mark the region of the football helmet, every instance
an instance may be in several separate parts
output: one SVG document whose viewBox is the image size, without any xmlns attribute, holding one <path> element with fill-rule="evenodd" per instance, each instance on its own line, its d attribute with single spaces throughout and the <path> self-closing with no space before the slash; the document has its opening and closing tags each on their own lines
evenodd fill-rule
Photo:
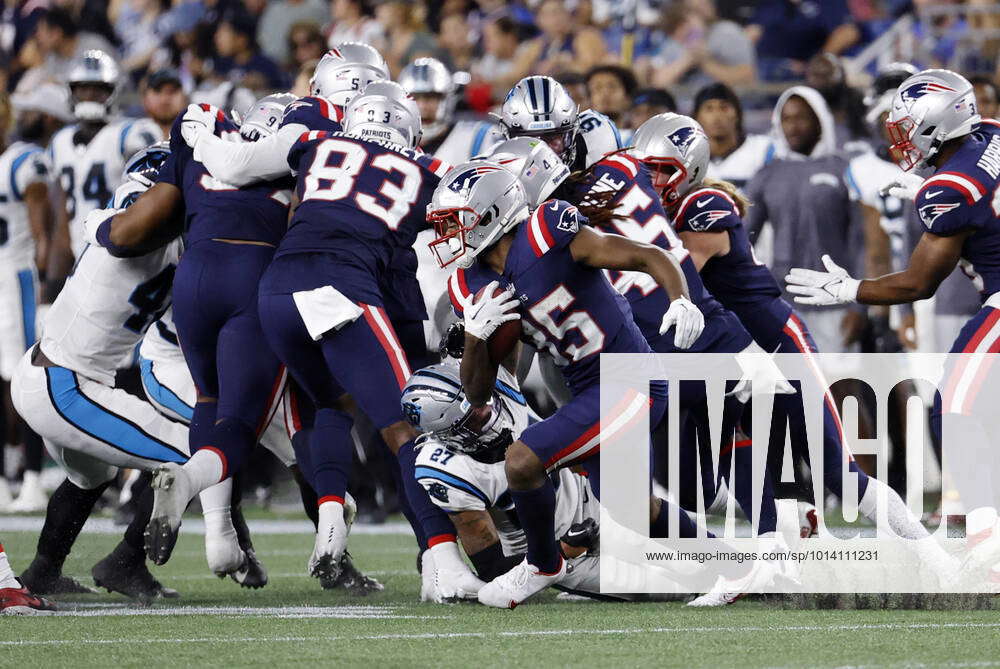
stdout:
<svg viewBox="0 0 1000 669">
<path fill-rule="evenodd" d="M 652 117 L 640 126 L 633 135 L 630 153 L 649 169 L 654 188 L 660 192 L 664 206 L 669 207 L 679 203 L 683 196 L 702 182 L 706 175 L 710 152 L 708 139 L 700 125 L 692 118 L 674 113 L 666 112 Z"/>
<path fill-rule="evenodd" d="M 70 98 L 74 117 L 80 121 L 108 121 L 116 112 L 121 74 L 119 66 L 109 55 L 99 50 L 88 50 L 70 64 L 67 77 L 67 82 L 70 92 Z M 78 89 L 83 85 L 94 85 L 107 89 L 107 95 L 103 101 L 81 100 L 78 96 Z"/>
<path fill-rule="evenodd" d="M 968 135 L 981 120 L 977 109 L 973 86 L 966 78 L 952 71 L 930 68 L 908 78 L 900 84 L 894 96 L 886 128 L 900 168 L 907 171 L 916 167 L 922 167 L 936 155 L 946 141 Z"/>
<path fill-rule="evenodd" d="M 548 76 L 533 75 L 522 79 L 511 89 L 503 103 L 498 117 L 504 137 L 511 138 L 526 135 L 537 137 L 547 142 L 567 165 L 573 165 L 576 154 L 576 138 L 579 128 L 579 107 L 559 82 Z"/>
<path fill-rule="evenodd" d="M 440 61 L 434 58 L 425 57 L 417 59 L 403 69 L 398 78 L 399 82 L 410 95 L 416 98 L 422 95 L 434 95 L 440 97 L 433 121 L 423 124 L 424 140 L 432 140 L 438 137 L 452 125 L 458 94 L 452 75 L 446 66 Z"/>
<path fill-rule="evenodd" d="M 348 103 L 344 110 L 343 125 L 344 132 L 365 139 L 378 139 L 392 142 L 412 149 L 418 145 L 421 137 L 421 126 L 419 110 L 415 102 L 398 83 L 383 80 L 373 82 L 364 87 L 361 92 Z"/>
<path fill-rule="evenodd" d="M 454 451 L 471 455 L 499 447 L 505 447 L 512 443 L 514 416 L 501 395 L 495 391 L 484 407 L 474 409 L 465 396 L 460 379 L 458 367 L 453 364 L 441 363 L 418 370 L 411 376 L 402 392 L 401 401 L 404 417 L 418 430 L 432 436 Z"/>
<path fill-rule="evenodd" d="M 264 97 L 255 102 L 243 118 L 240 127 L 240 134 L 244 140 L 252 142 L 275 133 L 281 121 L 285 108 L 299 98 L 290 93 L 276 93 Z"/>
<path fill-rule="evenodd" d="M 390 78 L 388 67 L 382 55 L 370 45 L 358 42 L 344 42 L 331 49 L 321 58 L 310 81 L 310 95 L 324 98 L 335 105 L 343 107 L 369 83 L 376 80 L 386 80 Z"/>
<path fill-rule="evenodd" d="M 148 187 L 152 186 L 162 166 L 171 153 L 169 141 L 164 140 L 151 145 L 135 153 L 127 162 L 123 171 L 122 180 L 130 179 Z"/>
<path fill-rule="evenodd" d="M 880 125 L 879 117 L 891 109 L 892 100 L 899 85 L 909 77 L 917 73 L 917 68 L 909 63 L 901 62 L 895 62 L 887 65 L 878 71 L 872 83 L 867 90 L 863 99 L 863 103 L 866 109 L 866 122 L 872 126 Z"/>
<path fill-rule="evenodd" d="M 503 235 L 525 220 L 529 213 L 529 206 L 524 187 L 513 172 L 492 161 L 474 160 L 457 166 L 448 172 L 438 185 L 427 208 L 427 221 L 432 225 L 438 237 L 428 245 L 442 268 L 454 262 L 461 268 L 470 267 L 479 253 L 490 247 Z"/>
<path fill-rule="evenodd" d="M 500 142 L 492 147 L 486 157 L 490 161 L 498 163 L 515 174 L 520 180 L 524 188 L 530 207 L 536 207 L 549 198 L 554 191 L 563 183 L 570 173 L 570 169 L 545 142 L 538 138 L 530 137 L 518 137 Z"/>
</svg>

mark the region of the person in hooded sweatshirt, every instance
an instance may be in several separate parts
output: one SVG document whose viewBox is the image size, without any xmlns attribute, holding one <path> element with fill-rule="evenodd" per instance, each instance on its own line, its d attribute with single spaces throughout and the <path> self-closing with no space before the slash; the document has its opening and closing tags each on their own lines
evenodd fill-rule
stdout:
<svg viewBox="0 0 1000 669">
<path fill-rule="evenodd" d="M 793 267 L 809 261 L 821 269 L 818 258 L 826 251 L 841 266 L 858 269 L 864 258 L 863 225 L 858 204 L 852 200 L 844 177 L 848 159 L 837 150 L 833 118 L 823 97 L 814 89 L 804 86 L 795 86 L 786 90 L 779 98 L 772 115 L 774 158 L 760 169 L 745 188 L 752 205 L 746 220 L 752 240 L 767 222 L 773 230 L 770 269 L 779 281 Z M 834 352 L 853 351 L 865 323 L 864 310 L 843 307 L 832 310 L 806 309 L 801 314 L 806 321 L 820 350 Z"/>
</svg>

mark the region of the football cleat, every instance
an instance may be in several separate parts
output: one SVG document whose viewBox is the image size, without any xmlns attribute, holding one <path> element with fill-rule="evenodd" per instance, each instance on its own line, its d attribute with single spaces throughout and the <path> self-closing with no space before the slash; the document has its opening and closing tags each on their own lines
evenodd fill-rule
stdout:
<svg viewBox="0 0 1000 669">
<path fill-rule="evenodd" d="M 818 524 L 817 511 L 815 506 L 807 502 L 799 501 L 797 505 L 799 522 L 799 534 L 800 538 L 814 537 L 818 535 Z"/>
<path fill-rule="evenodd" d="M 176 598 L 180 596 L 176 590 L 163 586 L 149 571 L 144 561 L 131 562 L 121 561 L 114 552 L 93 566 L 92 575 L 97 586 L 105 589 L 109 592 L 116 592 L 143 603 L 147 604 L 157 599 L 166 598 Z"/>
<path fill-rule="evenodd" d="M 0 615 L 51 615 L 56 609 L 54 604 L 33 594 L 23 583 L 21 588 L 0 588 Z"/>
<path fill-rule="evenodd" d="M 205 538 L 205 546 L 206 558 L 210 571 L 220 578 L 233 574 L 245 566 L 246 557 L 233 530 L 226 534 L 215 532 L 207 532 Z"/>
<path fill-rule="evenodd" d="M 97 594 L 98 591 L 79 582 L 75 579 L 61 574 L 60 569 L 53 566 L 49 560 L 37 555 L 30 565 L 20 576 L 20 581 L 28 590 L 38 595 L 75 594 Z"/>
<path fill-rule="evenodd" d="M 339 575 L 341 566 L 341 559 L 346 549 L 348 530 L 345 520 L 344 505 L 334 501 L 328 501 L 319 505 L 319 520 L 313 552 L 308 563 L 308 572 L 312 577 L 329 580 L 336 580 Z"/>
<path fill-rule="evenodd" d="M 421 577 L 420 601 L 425 602 L 431 602 L 435 601 L 435 585 L 436 569 L 432 552 L 428 549 L 418 555 L 418 567 Z"/>
<path fill-rule="evenodd" d="M 513 609 L 527 599 L 548 587 L 560 581 L 567 574 L 567 563 L 560 555 L 560 563 L 556 572 L 548 574 L 540 571 L 526 559 L 509 571 L 497 577 L 482 587 L 478 593 L 478 599 L 480 603 L 492 607 Z"/>
<path fill-rule="evenodd" d="M 256 555 L 252 548 L 244 551 L 244 560 L 242 565 L 234 571 L 229 573 L 229 576 L 242 587 L 252 589 L 258 589 L 264 587 L 268 582 L 268 573 L 266 568 Z"/>
<path fill-rule="evenodd" d="M 154 564 L 163 565 L 168 561 L 177 540 L 182 515 L 192 497 L 190 479 L 186 471 L 177 463 L 166 463 L 156 468 L 151 486 L 154 491 L 154 502 L 150 520 L 145 533 L 145 543 L 146 555 Z"/>
<path fill-rule="evenodd" d="M 748 593 L 758 591 L 773 582 L 776 577 L 782 576 L 794 581 L 791 575 L 791 570 L 785 562 L 761 560 L 756 560 L 746 575 L 736 579 L 730 579 L 720 576 L 710 591 L 688 602 L 686 606 L 697 607 L 718 607 L 732 604 Z"/>
<path fill-rule="evenodd" d="M 13 513 L 32 513 L 46 510 L 48 502 L 48 497 L 42 485 L 38 472 L 26 471 L 24 475 L 22 485 L 17 498 L 7 506 L 6 511 Z"/>
<path fill-rule="evenodd" d="M 341 558 L 339 573 L 335 579 L 321 579 L 321 585 L 325 590 L 341 589 L 354 596 L 366 596 L 373 592 L 379 592 L 384 590 L 384 585 L 375 579 L 364 574 L 355 567 L 348 551 L 345 551 Z"/>
</svg>

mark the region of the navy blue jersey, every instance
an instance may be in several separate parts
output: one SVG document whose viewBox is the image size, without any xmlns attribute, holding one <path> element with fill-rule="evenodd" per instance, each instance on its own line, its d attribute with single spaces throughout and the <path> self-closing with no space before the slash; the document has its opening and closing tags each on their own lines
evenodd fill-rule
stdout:
<svg viewBox="0 0 1000 669">
<path fill-rule="evenodd" d="M 635 353 L 650 352 L 649 346 L 634 323 L 628 303 L 611 285 L 605 273 L 573 260 L 569 245 L 586 219 L 571 204 L 558 200 L 550 200 L 541 204 L 515 232 L 502 275 L 498 275 L 481 260 L 466 270 L 459 269 L 449 278 L 449 290 L 457 312 L 462 315 L 462 301 L 474 295 L 491 281 L 499 281 L 502 289 L 513 284 L 518 301 L 523 334 L 527 342 L 551 355 L 559 366 L 572 392 L 576 394 L 599 382 L 599 353 Z"/>
<path fill-rule="evenodd" d="M 342 128 L 341 122 L 343 115 L 341 108 L 320 97 L 303 97 L 289 104 L 285 109 L 279 129 L 287 125 L 297 124 L 302 125 L 311 130 L 318 130 L 330 132 L 340 132 Z"/>
<path fill-rule="evenodd" d="M 594 165 L 587 177 L 576 187 L 575 198 L 584 203 L 590 198 L 609 192 L 616 193 L 610 203 L 619 217 L 600 227 L 601 231 L 621 235 L 635 241 L 653 244 L 671 253 L 679 261 L 687 282 L 691 301 L 708 317 L 722 308 L 706 289 L 693 261 L 674 230 L 644 166 L 628 154 L 616 153 L 606 157 Z M 614 285 L 628 300 L 639 328 L 650 341 L 660 338 L 659 329 L 670 302 L 669 296 L 649 274 L 637 272 L 610 272 L 610 278 Z M 692 351 L 700 350 L 697 342 Z"/>
<path fill-rule="evenodd" d="M 194 159 L 192 150 L 184 141 L 181 132 L 182 115 L 178 115 L 171 130 L 171 153 L 161 168 L 157 180 L 179 187 L 183 194 L 185 209 L 185 242 L 189 245 L 205 239 L 222 238 L 265 242 L 277 245 L 285 233 L 293 183 L 289 178 L 237 188 L 213 178 L 201 163 Z M 238 133 L 238 127 L 219 110 L 214 130 L 216 135 L 222 137 L 229 133 Z"/>
<path fill-rule="evenodd" d="M 737 206 L 731 197 L 723 191 L 707 187 L 693 190 L 680 203 L 674 221 L 677 232 L 715 232 L 728 234 L 731 249 L 726 255 L 710 258 L 701 270 L 701 278 L 712 295 L 727 309 L 734 312 L 756 341 L 765 347 L 774 341 L 780 333 L 792 310 L 791 306 L 781 298 L 781 290 L 767 266 L 756 259 Z"/>
<path fill-rule="evenodd" d="M 962 244 L 962 269 L 971 277 L 984 298 L 1000 291 L 1000 196 L 997 189 L 1000 182 L 1000 122 L 985 119 L 963 142 L 957 152 L 923 183 L 914 200 L 918 215 L 928 231 L 936 235 L 949 236 L 968 230 L 974 231 Z"/>
</svg>

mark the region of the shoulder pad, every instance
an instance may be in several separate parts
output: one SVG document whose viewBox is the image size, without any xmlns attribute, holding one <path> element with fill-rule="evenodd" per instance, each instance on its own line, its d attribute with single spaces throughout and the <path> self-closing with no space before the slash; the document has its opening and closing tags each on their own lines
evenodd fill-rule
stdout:
<svg viewBox="0 0 1000 669">
<path fill-rule="evenodd" d="M 718 231 L 732 228 L 742 224 L 736 204 L 728 194 L 721 190 L 709 188 L 702 188 L 688 194 L 682 201 L 675 219 L 675 226 L 678 231 L 691 231 L 695 232 Z"/>
<path fill-rule="evenodd" d="M 337 106 L 322 98 L 316 97 L 304 97 L 293 102 L 286 107 L 279 128 L 291 124 L 300 124 L 312 129 L 334 132 L 341 131 L 342 110 Z"/>
<path fill-rule="evenodd" d="M 981 196 L 975 197 L 968 187 L 948 180 L 936 180 L 932 178 L 927 180 L 913 199 L 920 220 L 931 233 L 944 236 L 955 234 L 968 227 L 978 227 L 971 207 Z"/>
<path fill-rule="evenodd" d="M 568 244 L 579 230 L 581 223 L 586 221 L 576 207 L 562 200 L 549 200 L 542 203 L 533 211 L 526 224 L 526 233 L 530 246 L 536 257 L 540 257 L 554 248 L 562 247 Z"/>
</svg>

